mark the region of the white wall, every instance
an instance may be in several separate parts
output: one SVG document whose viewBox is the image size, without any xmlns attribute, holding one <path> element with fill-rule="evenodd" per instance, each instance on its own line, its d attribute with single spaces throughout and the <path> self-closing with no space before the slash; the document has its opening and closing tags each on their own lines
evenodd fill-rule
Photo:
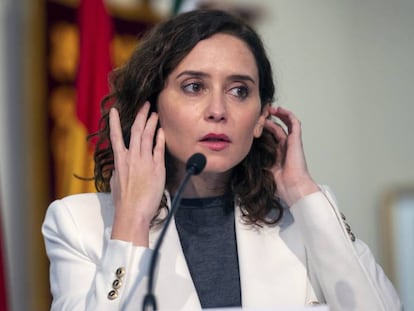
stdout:
<svg viewBox="0 0 414 311">
<path fill-rule="evenodd" d="M 381 241 L 378 215 L 384 190 L 401 185 L 414 185 L 414 171 L 413 167 L 414 151 L 413 127 L 414 105 L 412 98 L 412 91 L 414 83 L 414 1 L 406 0 L 387 1 L 383 0 L 348 1 L 332 0 L 256 0 L 256 5 L 266 8 L 265 19 L 257 27 L 262 35 L 272 59 L 278 86 L 278 104 L 293 109 L 302 121 L 305 147 L 309 165 L 314 176 L 321 183 L 328 184 L 334 189 L 342 209 L 347 216 L 355 234 L 366 242 L 380 261 Z"/>
</svg>

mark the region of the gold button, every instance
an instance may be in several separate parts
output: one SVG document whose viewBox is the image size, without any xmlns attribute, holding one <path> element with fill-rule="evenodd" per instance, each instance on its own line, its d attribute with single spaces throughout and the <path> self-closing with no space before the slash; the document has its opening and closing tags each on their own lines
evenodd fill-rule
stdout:
<svg viewBox="0 0 414 311">
<path fill-rule="evenodd" d="M 116 270 L 116 275 L 118 278 L 122 278 L 125 274 L 125 268 L 123 267 L 121 267 Z"/>
<path fill-rule="evenodd" d="M 119 289 L 122 285 L 122 281 L 118 279 L 115 279 L 112 284 L 113 289 Z"/>
<path fill-rule="evenodd" d="M 111 290 L 108 294 L 108 296 L 107 296 L 109 300 L 113 300 L 117 298 L 118 297 L 118 293 L 117 290 L 113 289 L 115 290 Z"/>
</svg>

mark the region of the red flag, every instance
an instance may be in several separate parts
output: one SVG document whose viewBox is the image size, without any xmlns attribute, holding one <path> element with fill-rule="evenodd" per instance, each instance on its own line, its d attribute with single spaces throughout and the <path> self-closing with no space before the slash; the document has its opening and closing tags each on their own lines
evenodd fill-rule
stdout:
<svg viewBox="0 0 414 311">
<path fill-rule="evenodd" d="M 108 75 L 111 69 L 110 47 L 112 36 L 112 20 L 105 9 L 103 0 L 81 0 L 78 10 L 79 38 L 79 61 L 76 84 L 76 92 L 70 88 L 61 87 L 56 90 L 51 97 L 51 102 L 56 102 L 52 107 L 57 107 L 55 113 L 61 121 L 51 134 L 52 148 L 55 166 L 55 193 L 58 198 L 71 194 L 95 191 L 94 182 L 75 178 L 74 175 L 87 178 L 93 177 L 93 144 L 86 142 L 86 136 L 97 131 L 100 117 L 100 103 L 104 96 L 108 94 Z M 62 107 L 64 112 L 69 115 L 62 117 Z M 65 109 L 76 105 L 76 109 Z M 73 151 L 69 155 L 67 151 Z"/>
<path fill-rule="evenodd" d="M 81 0 L 79 10 L 80 44 L 80 60 L 77 81 L 77 114 L 79 119 L 85 126 L 89 134 L 97 131 L 100 115 L 100 103 L 103 97 L 108 94 L 108 74 L 111 69 L 110 44 L 112 36 L 112 21 L 105 8 L 103 0 Z"/>
</svg>

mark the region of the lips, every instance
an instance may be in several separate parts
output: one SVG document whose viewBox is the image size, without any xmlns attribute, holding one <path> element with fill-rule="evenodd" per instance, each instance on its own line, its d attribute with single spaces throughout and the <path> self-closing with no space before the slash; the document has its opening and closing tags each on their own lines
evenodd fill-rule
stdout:
<svg viewBox="0 0 414 311">
<path fill-rule="evenodd" d="M 210 133 L 202 137 L 200 141 L 202 145 L 213 151 L 220 151 L 225 149 L 230 145 L 231 141 L 229 137 L 227 135 L 223 134 Z"/>
<path fill-rule="evenodd" d="M 210 133 L 206 135 L 200 140 L 203 141 L 217 141 L 230 142 L 230 140 L 228 136 L 224 134 L 218 134 Z"/>
</svg>

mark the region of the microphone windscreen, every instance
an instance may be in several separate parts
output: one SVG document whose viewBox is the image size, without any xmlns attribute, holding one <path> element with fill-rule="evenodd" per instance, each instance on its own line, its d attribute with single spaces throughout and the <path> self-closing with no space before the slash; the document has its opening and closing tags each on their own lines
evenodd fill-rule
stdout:
<svg viewBox="0 0 414 311">
<path fill-rule="evenodd" d="M 203 154 L 199 153 L 195 153 L 189 158 L 186 164 L 186 171 L 191 174 L 196 175 L 200 174 L 205 167 L 206 163 L 206 158 Z"/>
</svg>

